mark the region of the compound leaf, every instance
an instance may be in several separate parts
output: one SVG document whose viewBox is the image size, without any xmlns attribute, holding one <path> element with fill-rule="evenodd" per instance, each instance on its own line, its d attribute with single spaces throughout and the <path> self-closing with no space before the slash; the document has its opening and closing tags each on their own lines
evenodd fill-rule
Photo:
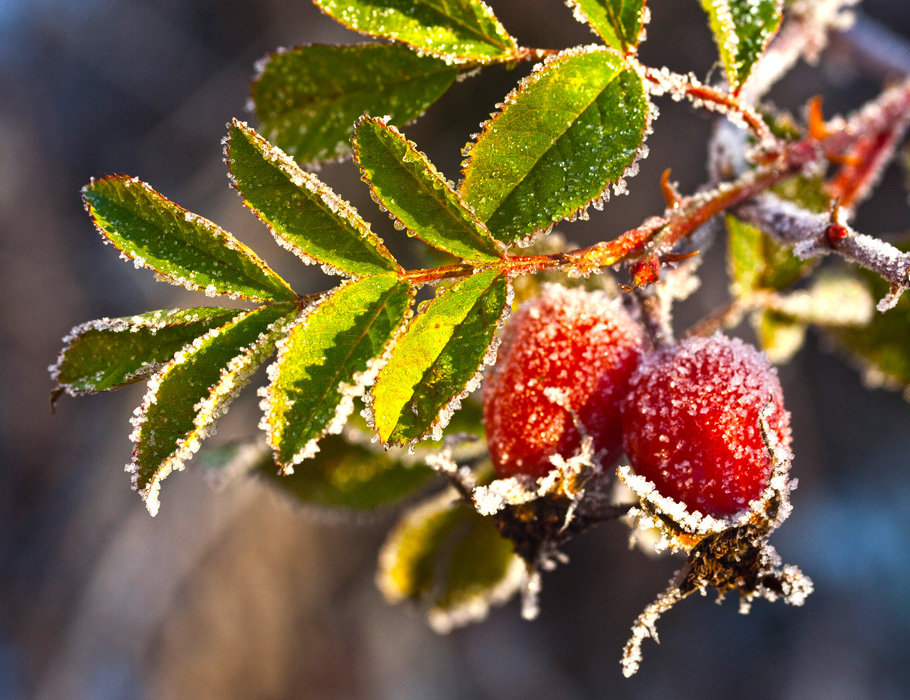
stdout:
<svg viewBox="0 0 910 700">
<path fill-rule="evenodd" d="M 510 294 L 509 284 L 505 276 L 497 270 L 487 270 L 460 281 L 441 291 L 412 321 L 395 346 L 388 361 L 380 371 L 372 393 L 373 424 L 383 443 L 392 444 L 417 440 L 432 430 L 439 433 L 462 397 L 475 388 L 479 380 L 478 369 L 485 360 L 490 344 L 507 308 Z"/>
<path fill-rule="evenodd" d="M 151 378 L 142 406 L 135 413 L 131 438 L 135 444 L 132 463 L 126 469 L 133 474 L 133 484 L 143 498 L 150 513 L 155 516 L 159 505 L 158 498 L 161 482 L 171 471 L 183 469 L 183 463 L 195 453 L 214 421 L 224 413 L 237 392 L 272 351 L 278 339 L 291 319 L 296 315 L 297 304 L 276 304 L 243 313 L 230 322 L 197 338 L 177 353 L 172 360 Z"/>
<path fill-rule="evenodd" d="M 496 261 L 502 256 L 499 246 L 473 212 L 465 207 L 452 187 L 421 152 L 397 130 L 380 119 L 366 117 L 358 122 L 354 138 L 355 156 L 363 174 L 377 200 L 410 232 L 436 248 L 465 260 L 478 261 Z"/>
<path fill-rule="evenodd" d="M 505 99 L 504 107 L 486 126 L 469 151 L 460 192 L 463 199 L 501 242 L 515 242 L 539 230 L 548 230 L 556 221 L 576 215 L 602 196 L 609 184 L 617 182 L 634 163 L 645 136 L 649 109 L 641 77 L 614 52 L 595 48 L 569 49 L 543 65 Z"/>
<path fill-rule="evenodd" d="M 252 87 L 252 100 L 261 123 L 261 132 L 271 141 L 305 164 L 346 155 L 351 151 L 349 141 L 356 119 L 365 113 L 389 115 L 392 123 L 403 125 L 417 118 L 451 86 L 457 75 L 457 69 L 434 57 L 419 55 L 406 47 L 390 44 L 365 44 L 349 46 L 310 45 L 272 54 L 262 64 Z"/>
<path fill-rule="evenodd" d="M 625 52 L 638 45 L 643 23 L 643 11 L 647 0 L 568 0 L 569 6 L 574 9 L 576 17 L 587 24 L 610 46 L 620 51 Z"/>
<path fill-rule="evenodd" d="M 313 0 L 324 12 L 349 28 L 373 36 L 391 39 L 411 45 L 419 51 L 436 55 L 450 62 L 487 62 L 492 60 L 513 58 L 517 51 L 516 43 L 496 18 L 489 7 L 481 0 Z"/>
<path fill-rule="evenodd" d="M 755 64 L 780 26 L 782 15 L 782 0 L 701 0 L 702 5 L 709 18 L 709 22 L 733 95 L 738 94 Z"/>
<path fill-rule="evenodd" d="M 104 318 L 78 325 L 63 339 L 64 347 L 50 372 L 57 383 L 56 395 L 63 391 L 73 396 L 111 390 L 148 377 L 174 356 L 178 350 L 199 336 L 230 321 L 242 311 L 213 307 L 197 307 L 184 310 L 161 310 L 124 318 Z"/>
<path fill-rule="evenodd" d="M 380 356 L 408 312 L 412 299 L 411 287 L 393 275 L 377 275 L 341 285 L 297 323 L 280 345 L 278 360 L 268 370 L 272 381 L 267 390 L 263 423 L 279 464 L 285 473 L 290 473 L 295 465 L 316 454 L 318 440 L 328 432 L 339 432 L 353 409 L 353 399 L 361 394 L 374 377 L 370 361 Z"/>
<path fill-rule="evenodd" d="M 227 156 L 236 187 L 249 207 L 267 224 L 278 242 L 306 262 L 317 262 L 349 275 L 360 276 L 401 270 L 398 264 L 379 239 L 351 205 L 339 197 L 313 174 L 303 171 L 292 159 L 269 143 L 245 124 L 235 120 L 230 126 Z"/>
<path fill-rule="evenodd" d="M 427 606 L 430 624 L 439 632 L 483 618 L 491 606 L 505 602 L 519 589 L 523 581 L 525 565 L 513 551 L 511 542 L 500 536 L 492 519 L 481 516 L 472 508 L 462 503 L 455 503 L 450 492 L 419 506 L 407 514 L 391 533 L 380 553 L 377 583 L 387 600 L 394 603 L 409 599 Z"/>
<path fill-rule="evenodd" d="M 126 176 L 110 176 L 94 180 L 83 189 L 83 197 L 99 231 L 138 267 L 145 267 L 154 271 L 165 280 L 211 296 L 218 294 L 261 301 L 275 300 L 288 301 L 297 298 L 293 290 L 252 251 L 214 223 L 189 212 L 168 200 L 145 183 Z"/>
</svg>

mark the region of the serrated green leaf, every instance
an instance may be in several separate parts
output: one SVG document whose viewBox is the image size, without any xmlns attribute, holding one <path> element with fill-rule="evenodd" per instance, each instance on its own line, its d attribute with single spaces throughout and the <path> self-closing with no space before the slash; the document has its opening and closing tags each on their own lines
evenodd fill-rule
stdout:
<svg viewBox="0 0 910 700">
<path fill-rule="evenodd" d="M 578 19 L 587 23 L 609 46 L 624 52 L 637 46 L 643 23 L 642 15 L 646 0 L 568 0 L 568 5 L 573 8 Z"/>
<path fill-rule="evenodd" d="M 212 307 L 197 307 L 184 310 L 160 310 L 129 317 L 100 319 L 82 324 L 73 328 L 63 341 L 64 345 L 56 364 L 49 369 L 57 384 L 56 393 L 63 390 L 73 396 L 111 390 L 148 377 L 174 356 L 177 351 L 197 337 L 234 319 L 242 311 Z"/>
<path fill-rule="evenodd" d="M 225 412 L 236 393 L 273 350 L 278 339 L 297 312 L 296 304 L 276 304 L 243 313 L 230 322 L 201 336 L 178 352 L 172 360 L 150 379 L 147 393 L 133 420 L 134 430 L 131 438 L 135 444 L 132 463 L 126 469 L 133 474 L 134 486 L 143 498 L 150 513 L 156 515 L 158 508 L 158 494 L 162 480 L 172 471 L 182 469 L 184 462 L 195 453 L 214 421 Z"/>
<path fill-rule="evenodd" d="M 337 195 L 314 175 L 304 171 L 288 156 L 270 144 L 246 124 L 234 120 L 230 127 L 227 155 L 235 185 L 249 207 L 266 223 L 279 243 L 307 262 L 318 262 L 350 275 L 358 276 L 397 271 L 401 269 L 387 249 L 353 207 Z"/>
<path fill-rule="evenodd" d="M 649 109 L 641 77 L 611 50 L 579 49 L 562 53 L 539 68 L 505 100 L 503 109 L 490 121 L 469 151 L 460 194 L 499 241 L 512 243 L 540 230 L 548 230 L 554 222 L 575 215 L 601 196 L 610 183 L 616 183 L 635 160 L 644 139 Z"/>
<path fill-rule="evenodd" d="M 91 181 L 83 190 L 83 197 L 99 231 L 138 267 L 145 267 L 154 271 L 165 280 L 211 296 L 216 294 L 262 301 L 288 301 L 297 298 L 293 290 L 252 251 L 214 223 L 189 212 L 168 200 L 145 183 L 126 176 L 111 176 Z"/>
<path fill-rule="evenodd" d="M 883 313 L 875 313 L 867 325 L 828 330 L 829 335 L 851 354 L 864 373 L 865 380 L 872 386 L 882 386 L 886 388 L 903 390 L 906 398 L 910 399 L 910 295 L 904 294 L 893 308 Z M 889 292 L 889 285 L 876 274 L 859 269 L 856 273 L 867 286 L 874 298 L 881 298 Z M 910 247 L 902 244 L 901 249 L 907 251 Z"/>
<path fill-rule="evenodd" d="M 457 75 L 458 69 L 435 57 L 419 55 L 406 47 L 389 44 L 365 44 L 349 46 L 331 46 L 311 45 L 273 54 L 262 65 L 252 87 L 252 99 L 264 135 L 304 164 L 342 156 L 350 152 L 349 141 L 356 119 L 364 113 L 389 115 L 392 123 L 403 125 L 417 118 L 451 86 Z"/>
<path fill-rule="evenodd" d="M 316 454 L 318 440 L 327 432 L 338 432 L 353 409 L 353 401 L 373 379 L 369 362 L 380 355 L 406 316 L 412 300 L 411 287 L 393 275 L 377 275 L 342 285 L 295 325 L 281 345 L 278 360 L 270 369 L 271 383 L 268 389 L 263 425 L 267 430 L 277 461 L 287 473 L 294 465 Z"/>
<path fill-rule="evenodd" d="M 457 282 L 439 293 L 410 323 L 406 331 L 397 342 L 387 363 L 380 371 L 372 395 L 373 422 L 380 438 L 386 445 L 418 440 L 432 429 L 442 430 L 454 402 L 474 388 L 479 368 L 483 362 L 508 304 L 509 284 L 502 272 L 490 270 Z"/>
<path fill-rule="evenodd" d="M 324 12 L 349 28 L 371 36 L 396 40 L 412 46 L 420 51 L 436 55 L 452 62 L 487 62 L 492 60 L 513 58 L 518 50 L 515 41 L 498 21 L 488 6 L 480 0 L 313 0 Z"/>
<path fill-rule="evenodd" d="M 417 462 L 401 448 L 388 451 L 347 441 L 343 436 L 327 435 L 321 440 L 319 452 L 291 474 L 283 475 L 279 473 L 270 453 L 262 458 L 256 468 L 257 473 L 269 483 L 290 494 L 306 505 L 362 511 L 392 505 L 414 494 L 427 485 L 437 473 L 425 464 Z"/>
<path fill-rule="evenodd" d="M 709 18 L 709 23 L 733 94 L 738 94 L 755 64 L 780 26 L 782 15 L 782 0 L 701 0 L 701 4 Z"/>
<path fill-rule="evenodd" d="M 367 183 L 380 203 L 385 206 L 407 230 L 433 247 L 466 260 L 477 261 L 495 261 L 502 257 L 501 250 L 486 228 L 469 209 L 462 204 L 457 193 L 422 153 L 396 129 L 379 119 L 365 117 L 358 122 L 354 138 L 355 156 Z"/>
<path fill-rule="evenodd" d="M 453 503 L 452 494 L 443 495 L 416 508 L 406 515 L 391 533 L 380 554 L 377 584 L 390 603 L 413 599 L 427 607 L 431 626 L 442 632 L 485 616 L 490 606 L 503 603 L 519 589 L 523 580 L 524 563 L 513 552 L 511 542 L 500 536 L 492 519 L 483 517 L 464 503 Z"/>
<path fill-rule="evenodd" d="M 814 261 L 798 259 L 787 247 L 778 244 L 758 229 L 732 216 L 726 216 L 728 232 L 728 268 L 731 278 L 732 294 L 737 297 L 746 296 L 758 290 L 780 291 L 789 287 L 805 275 L 814 265 Z"/>
</svg>

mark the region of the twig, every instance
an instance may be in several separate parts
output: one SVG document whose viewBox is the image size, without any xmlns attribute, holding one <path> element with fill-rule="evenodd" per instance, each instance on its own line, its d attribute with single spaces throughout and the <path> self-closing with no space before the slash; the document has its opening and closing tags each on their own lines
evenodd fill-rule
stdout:
<svg viewBox="0 0 910 700">
<path fill-rule="evenodd" d="M 812 214 L 792 203 L 781 199 L 769 192 L 742 204 L 734 210 L 736 215 L 770 235 L 780 242 L 793 247 L 795 254 L 803 258 L 809 258 L 834 253 L 879 275 L 891 284 L 891 291 L 878 305 L 879 311 L 885 311 L 896 304 L 900 295 L 910 284 L 910 254 L 904 253 L 894 246 L 871 236 L 857 232 L 841 221 L 833 221 L 828 214 Z"/>
</svg>

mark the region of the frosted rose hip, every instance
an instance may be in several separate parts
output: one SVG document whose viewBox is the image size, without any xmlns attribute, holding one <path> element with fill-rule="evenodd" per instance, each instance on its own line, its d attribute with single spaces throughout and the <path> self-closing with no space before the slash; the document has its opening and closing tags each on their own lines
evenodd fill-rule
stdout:
<svg viewBox="0 0 910 700">
<path fill-rule="evenodd" d="M 637 364 L 644 341 L 642 329 L 623 308 L 621 302 L 602 293 L 551 285 L 544 288 L 542 295 L 523 304 L 506 327 L 496 364 L 487 378 L 484 389 L 484 422 L 490 451 L 497 474 L 501 477 L 526 474 L 537 477 L 546 474 L 552 467 L 549 457 L 556 453 L 569 458 L 580 446 L 580 437 L 571 414 L 572 410 L 593 439 L 595 450 L 603 451 L 608 459 L 617 457 L 621 444 L 619 405 L 627 389 L 629 377 Z"/>
<path fill-rule="evenodd" d="M 691 338 L 673 347 L 656 351 L 645 357 L 631 379 L 629 393 L 622 406 L 622 423 L 624 448 L 635 471 L 654 483 L 661 494 L 682 502 L 690 509 L 714 516 L 730 515 L 740 511 L 761 495 L 769 479 L 771 463 L 760 433 L 759 412 L 770 400 L 773 405 L 768 423 L 783 445 L 790 446 L 789 412 L 784 409 L 782 392 L 776 372 L 755 348 L 739 340 L 717 335 L 710 338 Z"/>
</svg>

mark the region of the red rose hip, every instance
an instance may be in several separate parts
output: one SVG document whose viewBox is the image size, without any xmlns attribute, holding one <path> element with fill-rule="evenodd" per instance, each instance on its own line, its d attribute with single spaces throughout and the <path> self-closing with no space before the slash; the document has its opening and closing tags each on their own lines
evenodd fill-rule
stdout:
<svg viewBox="0 0 910 700">
<path fill-rule="evenodd" d="M 629 378 L 637 365 L 644 342 L 643 330 L 624 309 L 620 301 L 604 293 L 548 285 L 540 296 L 523 304 L 511 319 L 505 330 L 497 361 L 486 381 L 484 389 L 484 424 L 491 455 L 497 475 L 502 478 L 522 474 L 540 478 L 552 469 L 551 456 L 556 453 L 568 459 L 578 448 L 581 441 L 572 413 L 592 438 L 594 448 L 606 459 L 615 459 L 621 449 L 620 403 L 627 390 Z"/>
<path fill-rule="evenodd" d="M 782 392 L 776 372 L 755 348 L 739 340 L 717 335 L 709 338 L 692 338 L 672 347 L 655 351 L 643 359 L 630 381 L 630 390 L 622 406 L 623 445 L 635 472 L 654 483 L 661 494 L 683 503 L 691 510 L 718 517 L 736 514 L 761 495 L 769 480 L 771 465 L 770 457 L 761 437 L 759 422 L 760 411 L 770 400 L 772 407 L 767 421 L 781 444 L 788 447 L 791 441 L 788 412 L 784 409 Z"/>
</svg>

